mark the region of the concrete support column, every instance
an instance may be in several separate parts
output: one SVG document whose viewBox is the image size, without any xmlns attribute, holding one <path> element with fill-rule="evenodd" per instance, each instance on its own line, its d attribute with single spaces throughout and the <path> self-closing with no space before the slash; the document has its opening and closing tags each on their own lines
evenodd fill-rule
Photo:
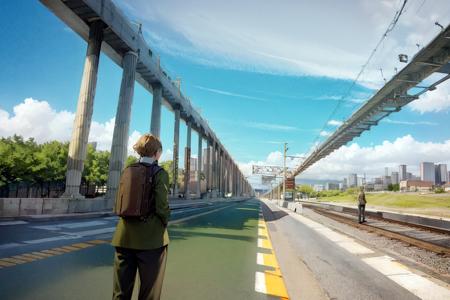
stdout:
<svg viewBox="0 0 450 300">
<path fill-rule="evenodd" d="M 206 185 L 207 193 L 208 197 L 211 197 L 211 189 L 212 191 L 211 184 L 211 142 L 208 138 L 207 140 L 206 163 L 206 171 L 205 169 L 206 175 Z"/>
<path fill-rule="evenodd" d="M 100 21 L 95 21 L 90 28 L 88 43 L 78 101 L 76 114 L 72 131 L 72 135 L 69 147 L 67 163 L 66 182 L 65 190 L 63 197 L 81 198 L 79 191 L 84 163 L 86 156 L 88 139 L 91 123 L 96 86 L 99 60 L 100 53 L 103 36 L 104 23 Z"/>
<path fill-rule="evenodd" d="M 156 83 L 152 85 L 153 95 L 153 100 L 151 117 L 150 132 L 150 133 L 159 138 L 160 136 L 161 120 L 161 116 L 162 94 L 162 87 L 160 83 Z"/>
<path fill-rule="evenodd" d="M 197 189 L 196 193 L 198 198 L 201 198 L 201 183 L 202 163 L 202 151 L 203 153 L 202 144 L 202 138 L 201 133 L 198 133 L 198 155 L 197 164 L 198 162 L 197 169 L 198 169 L 197 176 Z"/>
<path fill-rule="evenodd" d="M 219 147 L 218 152 L 218 188 L 220 197 L 223 197 L 223 190 L 222 173 L 222 151 Z"/>
<path fill-rule="evenodd" d="M 211 187 L 213 196 L 215 197 L 217 196 L 216 193 L 217 188 L 216 181 L 217 165 L 216 148 L 216 144 L 214 140 L 212 145 L 211 152 L 212 159 L 211 170 Z"/>
<path fill-rule="evenodd" d="M 119 98 L 115 120 L 115 124 L 112 143 L 109 167 L 109 173 L 107 185 L 107 198 L 114 201 L 120 178 L 127 155 L 127 150 L 129 135 L 129 128 L 134 90 L 136 67 L 138 57 L 136 53 L 130 51 L 123 56 L 122 63 L 123 72 Z"/>
<path fill-rule="evenodd" d="M 179 108 L 175 108 L 174 112 L 175 118 L 174 131 L 174 135 L 173 156 L 173 183 L 172 192 L 174 197 L 178 197 L 178 173 L 179 151 L 179 139 L 180 117 L 180 110 Z"/>
<path fill-rule="evenodd" d="M 187 136 L 185 152 L 185 163 L 184 184 L 184 191 L 185 199 L 190 199 L 190 190 L 189 186 L 190 180 L 190 167 L 191 147 L 191 126 L 190 122 L 187 122 Z"/>
</svg>

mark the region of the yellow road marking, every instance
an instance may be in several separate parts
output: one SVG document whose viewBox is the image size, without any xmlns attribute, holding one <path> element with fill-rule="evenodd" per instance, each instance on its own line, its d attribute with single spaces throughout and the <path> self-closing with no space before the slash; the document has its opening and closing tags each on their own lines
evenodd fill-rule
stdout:
<svg viewBox="0 0 450 300">
<path fill-rule="evenodd" d="M 88 243 L 93 244 L 101 244 L 108 243 L 108 241 L 104 240 L 91 240 L 93 241 L 88 241 Z"/>
<path fill-rule="evenodd" d="M 26 262 L 31 262 L 37 259 L 37 258 L 28 257 L 23 255 L 15 255 L 17 256 L 12 256 L 12 258 L 22 260 Z"/>
<path fill-rule="evenodd" d="M 51 255 L 46 253 L 38 252 L 32 252 L 33 255 L 41 256 L 43 258 L 50 257 Z"/>
<path fill-rule="evenodd" d="M 258 239 L 258 247 L 267 249 L 272 250 L 272 245 L 269 239 Z"/>
<path fill-rule="evenodd" d="M 37 252 L 26 253 L 10 257 L 2 258 L 0 260 L 0 269 L 2 268 L 9 267 L 30 262 L 37 260 L 67 253 L 74 251 L 79 250 L 97 245 L 108 243 L 108 241 L 104 240 L 92 240 L 90 241 L 73 244 L 69 246 L 65 246 L 44 250 Z"/>
<path fill-rule="evenodd" d="M 1 258 L 0 261 L 0 266 L 5 267 L 13 266 L 16 265 L 16 264 L 5 261 L 4 262 Z"/>
<path fill-rule="evenodd" d="M 75 243 L 77 244 L 73 244 L 70 246 L 82 249 L 87 248 L 93 246 L 93 245 L 85 243 Z"/>
<path fill-rule="evenodd" d="M 18 259 L 9 257 L 7 258 L 2 258 L 2 262 L 3 261 L 15 264 L 22 264 L 26 262 L 27 261 L 25 261 Z"/>
<path fill-rule="evenodd" d="M 258 247 L 263 248 L 270 250 L 270 253 L 257 253 L 257 263 L 264 266 L 273 269 L 264 271 L 263 276 L 260 272 L 256 272 L 258 276 L 255 276 L 262 279 L 257 281 L 259 282 L 255 282 L 255 291 L 278 297 L 281 299 L 289 299 L 288 295 L 277 259 L 272 246 L 268 232 L 266 222 L 260 218 L 258 222 Z"/>
<path fill-rule="evenodd" d="M 285 287 L 284 282 L 281 276 L 274 275 L 268 272 L 265 272 L 265 276 L 266 284 L 267 294 L 276 296 L 288 299 L 288 296 L 287 291 Z"/>
<path fill-rule="evenodd" d="M 28 257 L 36 259 L 40 259 L 44 258 L 40 256 L 27 253 L 23 254 L 21 254 L 21 256 Z"/>
<path fill-rule="evenodd" d="M 70 246 L 64 246 L 60 248 L 64 249 L 68 249 L 66 250 L 73 251 L 80 250 L 80 248 L 78 248 Z"/>
<path fill-rule="evenodd" d="M 63 253 L 61 252 L 60 252 L 52 250 L 43 250 L 40 252 L 45 253 L 52 255 L 59 255 Z"/>
<path fill-rule="evenodd" d="M 61 248 L 53 248 L 49 250 L 51 250 L 61 252 L 68 253 L 74 251 L 72 250 L 71 250 L 60 247 Z"/>
</svg>

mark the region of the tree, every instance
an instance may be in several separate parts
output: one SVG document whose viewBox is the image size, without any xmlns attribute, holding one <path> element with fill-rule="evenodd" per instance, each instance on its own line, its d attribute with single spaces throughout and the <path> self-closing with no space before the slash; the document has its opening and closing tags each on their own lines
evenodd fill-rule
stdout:
<svg viewBox="0 0 450 300">
<path fill-rule="evenodd" d="M 109 172 L 109 167 L 110 153 L 107 151 L 96 151 L 93 146 L 89 144 L 87 151 L 87 155 L 84 166 L 83 174 L 83 178 L 88 184 L 93 183 L 99 186 L 106 184 Z"/>
<path fill-rule="evenodd" d="M 31 138 L 25 141 L 21 136 L 15 135 L 13 137 L 3 138 L 0 139 L 0 185 L 4 185 L 10 183 L 23 181 L 34 182 L 35 177 L 32 169 L 35 163 L 35 156 L 38 151 L 38 147 L 35 141 Z"/>
<path fill-rule="evenodd" d="M 65 178 L 67 167 L 67 160 L 69 143 L 61 143 L 57 141 L 53 141 L 39 145 L 39 151 L 35 155 L 35 163 L 31 168 L 34 175 L 34 181 L 41 183 L 51 181 L 63 180 Z"/>
<path fill-rule="evenodd" d="M 173 183 L 173 162 L 172 160 L 168 160 L 161 163 L 160 164 L 161 167 L 167 172 L 168 172 L 169 178 L 169 183 L 171 187 Z"/>
<path fill-rule="evenodd" d="M 309 196 L 314 192 L 313 188 L 309 185 L 302 185 L 297 187 L 297 191 L 301 193 L 306 194 Z"/>
</svg>

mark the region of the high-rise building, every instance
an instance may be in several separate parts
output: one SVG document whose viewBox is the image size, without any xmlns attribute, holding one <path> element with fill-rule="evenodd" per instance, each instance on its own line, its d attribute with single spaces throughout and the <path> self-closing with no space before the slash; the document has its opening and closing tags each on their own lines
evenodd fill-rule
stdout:
<svg viewBox="0 0 450 300">
<path fill-rule="evenodd" d="M 444 183 L 448 182 L 448 176 L 447 165 L 445 164 L 439 164 L 435 166 L 435 183 L 439 185 L 446 184 Z"/>
<path fill-rule="evenodd" d="M 391 178 L 390 176 L 383 176 L 382 179 L 383 185 L 387 187 L 388 185 L 392 183 Z"/>
<path fill-rule="evenodd" d="M 392 172 L 391 175 L 391 180 L 392 184 L 399 184 L 399 172 Z"/>
<path fill-rule="evenodd" d="M 352 173 L 354 174 L 349 174 L 348 181 L 348 187 L 356 187 L 358 184 L 357 178 L 357 174 Z"/>
<path fill-rule="evenodd" d="M 407 176 L 407 166 L 405 165 L 399 165 L 399 181 L 407 180 L 408 179 Z"/>
<path fill-rule="evenodd" d="M 435 184 L 436 181 L 435 180 L 436 176 L 435 171 L 435 167 L 434 163 L 430 162 L 422 162 L 420 165 L 420 176 L 422 181 L 428 181 L 433 183 L 431 184 Z"/>
<path fill-rule="evenodd" d="M 190 162 L 190 170 L 193 171 L 197 171 L 198 169 L 198 159 L 195 157 L 191 157 Z"/>
</svg>

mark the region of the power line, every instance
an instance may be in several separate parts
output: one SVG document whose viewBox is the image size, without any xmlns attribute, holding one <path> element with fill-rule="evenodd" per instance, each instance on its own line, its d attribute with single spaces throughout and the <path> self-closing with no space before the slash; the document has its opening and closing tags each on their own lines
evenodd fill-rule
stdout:
<svg viewBox="0 0 450 300">
<path fill-rule="evenodd" d="M 398 21 L 404 10 L 406 4 L 408 0 L 404 0 L 399 10 L 397 10 L 392 20 L 378 42 L 375 47 L 371 52 L 368 58 L 361 68 L 361 69 L 347 90 L 341 98 L 337 102 L 335 107 L 329 116 L 324 125 L 315 139 L 313 143 L 317 147 L 316 143 L 320 137 L 320 133 L 324 131 L 327 127 L 328 123 L 334 116 L 340 107 L 344 99 L 347 98 L 354 87 L 365 70 L 371 60 L 375 54 L 379 47 L 386 38 L 389 33 L 394 29 Z"/>
</svg>

